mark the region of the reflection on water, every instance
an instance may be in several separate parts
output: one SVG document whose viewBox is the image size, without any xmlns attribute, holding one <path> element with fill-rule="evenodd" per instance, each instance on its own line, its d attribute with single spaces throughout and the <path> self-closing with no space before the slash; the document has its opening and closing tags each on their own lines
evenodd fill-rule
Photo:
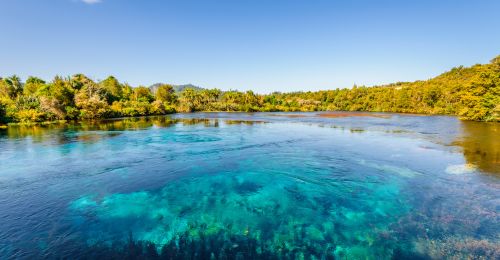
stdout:
<svg viewBox="0 0 500 260">
<path fill-rule="evenodd" d="M 500 123 L 469 122 L 462 122 L 463 136 L 458 138 L 458 139 L 454 144 L 463 147 L 463 153 L 468 163 L 475 165 L 485 172 L 500 174 Z"/>
<path fill-rule="evenodd" d="M 0 137 L 5 137 L 13 139 L 30 138 L 35 142 L 54 141 L 58 143 L 63 143 L 75 141 L 96 141 L 101 138 L 117 136 L 120 133 L 95 134 L 97 133 L 77 134 L 80 131 L 127 131 L 147 129 L 153 127 L 160 128 L 171 127 L 177 124 L 188 126 L 200 124 L 206 127 L 218 127 L 220 120 L 216 119 L 200 118 L 173 118 L 166 116 L 152 116 L 150 117 L 142 117 L 132 118 L 114 119 L 95 121 L 84 121 L 76 123 L 56 123 L 44 125 L 14 125 L 4 129 L 0 129 Z M 226 125 L 252 125 L 265 123 L 265 121 L 231 120 L 223 120 Z M 74 138 L 67 132 L 75 134 Z"/>
<path fill-rule="evenodd" d="M 330 112 L 328 113 L 268 113 L 268 118 L 244 117 L 245 120 L 234 119 L 240 116 L 233 113 L 223 115 L 222 119 L 216 118 L 220 113 L 215 113 L 199 114 L 192 114 L 176 116 L 161 116 L 115 119 L 69 124 L 57 123 L 45 125 L 17 126 L 12 126 L 6 129 L 0 129 L 0 137 L 5 136 L 16 139 L 30 137 L 33 141 L 42 142 L 48 139 L 60 143 L 75 141 L 85 141 L 92 142 L 100 139 L 117 135 L 119 133 L 76 135 L 74 138 L 65 133 L 69 131 L 117 131 L 146 129 L 152 127 L 171 127 L 176 124 L 189 125 L 201 124 L 207 127 L 218 127 L 221 119 L 227 125 L 240 124 L 251 125 L 265 123 L 279 117 L 290 118 L 297 122 L 310 122 L 305 119 L 338 118 L 349 118 L 349 125 L 344 122 L 330 121 L 312 121 L 316 125 L 323 127 L 327 126 L 335 128 L 347 129 L 353 133 L 361 133 L 370 128 L 370 121 L 359 124 L 354 124 L 350 121 L 360 121 L 358 117 L 367 117 L 389 119 L 396 115 L 402 114 L 378 113 L 343 112 Z M 451 166 L 450 170 L 462 168 L 466 171 L 476 167 L 486 173 L 500 173 L 500 123 L 460 121 L 460 123 L 447 125 L 453 129 L 447 129 L 440 133 L 438 128 L 425 130 L 411 128 L 417 125 L 411 124 L 392 125 L 384 123 L 386 133 L 399 134 L 410 134 L 415 133 L 436 135 L 435 141 L 448 140 L 451 145 L 460 146 L 467 161 L 467 165 Z M 419 119 L 424 118 L 424 123 L 426 117 L 419 115 Z M 252 115 L 256 113 L 247 113 L 243 115 Z M 394 129 L 388 126 L 397 126 Z M 415 115 L 409 115 L 408 119 Z M 212 118 L 212 114 L 217 115 Z M 418 128 L 423 127 L 419 124 Z"/>
<path fill-rule="evenodd" d="M 90 258 L 243 259 L 408 259 L 443 258 L 466 259 L 500 259 L 499 186 L 498 171 L 498 124 L 461 122 L 451 117 L 419 117 L 390 114 L 351 116 L 347 113 L 319 116 L 315 113 L 201 113 L 197 114 L 180 114 L 164 117 L 132 118 L 62 125 L 10 127 L 0 133 L 0 258 Z"/>
</svg>

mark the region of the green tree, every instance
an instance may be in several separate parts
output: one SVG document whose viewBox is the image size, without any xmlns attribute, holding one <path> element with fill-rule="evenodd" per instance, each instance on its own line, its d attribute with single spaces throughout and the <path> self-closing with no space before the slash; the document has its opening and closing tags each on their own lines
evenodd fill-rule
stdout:
<svg viewBox="0 0 500 260">
<path fill-rule="evenodd" d="M 36 77 L 30 76 L 26 81 L 23 91 L 24 95 L 35 95 L 39 88 L 40 89 L 46 83 L 45 81 L 41 79 Z"/>
<path fill-rule="evenodd" d="M 10 86 L 3 80 L 5 79 L 0 78 L 0 97 L 3 97 L 10 98 L 11 94 Z"/>
<path fill-rule="evenodd" d="M 126 83 L 124 83 L 122 89 L 122 94 L 123 100 L 132 100 L 133 98 L 134 93 L 134 89 L 129 85 Z"/>
<path fill-rule="evenodd" d="M 7 117 L 6 110 L 7 110 L 6 106 L 2 101 L 1 99 L 0 101 L 0 124 L 6 124 L 8 122 Z"/>
<path fill-rule="evenodd" d="M 49 84 L 36 77 L 29 77 L 24 85 L 19 77 L 0 78 L 0 117 L 1 122 L 12 121 L 24 122 L 45 120 L 82 118 L 89 119 L 117 116 L 132 116 L 169 113 L 177 111 L 310 111 L 331 110 L 396 112 L 457 115 L 466 120 L 491 121 L 500 121 L 500 56 L 496 56 L 489 64 L 479 64 L 469 67 L 460 66 L 429 80 L 410 82 L 400 82 L 375 87 L 355 86 L 349 89 L 283 93 L 276 92 L 268 95 L 258 95 L 252 92 L 228 91 L 223 92 L 217 89 L 198 89 L 186 88 L 177 96 L 170 85 L 159 86 L 153 96 L 149 88 L 143 87 L 133 88 L 127 84 L 121 84 L 115 77 L 109 77 L 98 84 L 82 74 L 77 74 L 69 78 L 56 77 Z"/>
<path fill-rule="evenodd" d="M 112 102 L 121 100 L 123 97 L 123 88 L 122 86 L 116 78 L 112 76 L 109 76 L 108 78 L 100 82 L 100 84 L 107 92 L 107 99 L 109 103 L 113 103 Z"/>
<path fill-rule="evenodd" d="M 199 99 L 197 92 L 197 91 L 192 88 L 185 88 L 180 94 L 181 111 L 190 112 L 194 112 L 196 109 Z"/>
<path fill-rule="evenodd" d="M 23 89 L 23 85 L 20 78 L 16 75 L 13 75 L 13 76 L 3 79 L 4 83 L 6 84 L 7 90 L 8 95 L 12 98 L 14 98 L 18 95 L 22 93 Z"/>
<path fill-rule="evenodd" d="M 133 98 L 136 101 L 140 101 L 151 102 L 155 99 L 154 98 L 149 88 L 142 86 L 140 86 L 134 89 Z"/>
<path fill-rule="evenodd" d="M 75 101 L 76 105 L 80 110 L 79 117 L 83 119 L 95 119 L 102 118 L 106 117 L 110 110 L 109 106 L 106 100 L 107 91 L 101 86 L 97 84 L 89 82 L 81 88 L 78 92 L 75 97 Z"/>
<path fill-rule="evenodd" d="M 37 94 L 40 98 L 40 104 L 41 110 L 47 114 L 49 119 L 66 119 L 67 113 L 66 114 L 67 107 L 74 107 L 74 95 L 75 91 L 72 86 L 70 79 L 66 80 L 61 77 L 56 76 L 53 81 L 49 84 L 42 85 L 38 90 Z"/>
<path fill-rule="evenodd" d="M 166 102 L 167 104 L 171 104 L 175 103 L 176 99 L 173 86 L 167 84 L 163 84 L 159 86 L 158 87 L 155 94 L 156 101 L 157 100 L 158 100 L 162 102 Z"/>
<path fill-rule="evenodd" d="M 71 87 L 76 91 L 80 90 L 81 88 L 87 84 L 94 83 L 92 80 L 83 74 L 76 74 L 71 77 L 70 82 Z"/>
</svg>

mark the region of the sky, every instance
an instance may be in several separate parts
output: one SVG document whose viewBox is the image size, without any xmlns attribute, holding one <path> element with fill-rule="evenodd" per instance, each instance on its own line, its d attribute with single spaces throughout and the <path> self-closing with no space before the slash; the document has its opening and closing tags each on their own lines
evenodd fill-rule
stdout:
<svg viewBox="0 0 500 260">
<path fill-rule="evenodd" d="M 426 80 L 459 65 L 469 66 L 478 63 L 486 63 L 500 53 L 500 1 L 496 0 L 363 0 L 272 0 L 7 0 L 0 0 L 0 76 L 18 75 L 24 79 L 31 75 L 50 80 L 56 75 L 67 76 L 82 72 L 97 81 L 111 75 L 132 85 L 149 85 L 159 82 L 175 84 L 192 84 L 207 88 L 251 90 L 261 93 L 276 91 L 302 91 L 350 87 L 354 84 L 370 86 L 401 81 Z"/>
</svg>

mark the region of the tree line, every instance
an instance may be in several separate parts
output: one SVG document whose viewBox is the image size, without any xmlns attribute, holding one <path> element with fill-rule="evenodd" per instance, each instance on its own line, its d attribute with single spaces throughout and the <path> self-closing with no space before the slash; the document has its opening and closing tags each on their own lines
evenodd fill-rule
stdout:
<svg viewBox="0 0 500 260">
<path fill-rule="evenodd" d="M 120 83 L 113 75 L 101 81 L 95 81 L 82 74 L 65 77 L 56 76 L 52 81 L 48 82 L 36 77 L 30 77 L 24 82 L 16 75 L 0 79 L 0 124 L 13 122 L 28 123 L 62 120 L 87 120 L 117 117 L 128 117 L 152 115 L 162 115 L 178 112 L 217 111 L 269 112 L 276 111 L 366 111 L 456 115 L 465 120 L 486 121 L 500 121 L 500 55 L 487 64 L 479 64 L 469 67 L 457 67 L 434 78 L 425 81 L 403 82 L 373 87 L 355 86 L 351 88 L 317 91 L 283 93 L 257 94 L 251 91 L 222 91 L 218 89 L 199 89 L 187 88 L 177 94 L 172 85 L 164 84 L 150 88 L 142 86 L 133 87 L 126 83 Z"/>
</svg>

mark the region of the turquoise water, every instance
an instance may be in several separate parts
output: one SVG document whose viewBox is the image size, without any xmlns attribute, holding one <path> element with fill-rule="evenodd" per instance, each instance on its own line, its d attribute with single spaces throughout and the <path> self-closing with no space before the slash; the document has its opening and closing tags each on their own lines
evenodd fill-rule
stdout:
<svg viewBox="0 0 500 260">
<path fill-rule="evenodd" d="M 129 258 L 264 259 L 429 259 L 479 257 L 494 259 L 500 257 L 500 194 L 498 125 L 461 122 L 452 117 L 430 117 L 384 114 L 369 116 L 329 117 L 314 113 L 200 113 L 157 117 L 38 127 L 12 127 L 0 133 L 0 258 Z"/>
</svg>

